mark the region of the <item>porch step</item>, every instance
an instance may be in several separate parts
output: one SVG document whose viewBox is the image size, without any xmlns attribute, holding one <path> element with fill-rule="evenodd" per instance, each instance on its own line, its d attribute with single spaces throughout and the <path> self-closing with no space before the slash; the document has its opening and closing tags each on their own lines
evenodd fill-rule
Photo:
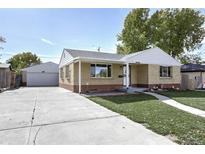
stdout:
<svg viewBox="0 0 205 154">
<path fill-rule="evenodd" d="M 122 87 L 124 88 L 120 89 L 120 91 L 130 93 L 131 94 L 144 92 L 148 90 L 148 88 L 136 87 L 130 87 L 127 89 L 126 87 Z"/>
</svg>

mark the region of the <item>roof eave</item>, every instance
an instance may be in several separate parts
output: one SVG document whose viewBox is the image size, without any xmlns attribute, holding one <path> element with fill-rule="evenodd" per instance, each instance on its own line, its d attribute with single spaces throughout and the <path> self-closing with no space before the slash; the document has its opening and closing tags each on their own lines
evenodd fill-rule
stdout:
<svg viewBox="0 0 205 154">
<path fill-rule="evenodd" d="M 188 72 L 186 73 L 191 72 L 205 72 L 205 70 L 181 70 L 182 73 L 185 73 Z"/>
<path fill-rule="evenodd" d="M 73 59 L 74 61 L 79 60 L 86 62 L 102 62 L 115 63 L 124 64 L 125 62 L 121 60 L 112 60 L 108 59 L 94 58 L 79 57 L 75 57 L 77 58 Z"/>
<path fill-rule="evenodd" d="M 124 63 L 137 64 L 141 64 L 154 65 L 167 66 L 181 66 L 182 64 L 181 63 L 169 64 L 171 63 L 164 64 L 166 63 L 149 63 L 137 61 L 124 61 Z"/>
</svg>

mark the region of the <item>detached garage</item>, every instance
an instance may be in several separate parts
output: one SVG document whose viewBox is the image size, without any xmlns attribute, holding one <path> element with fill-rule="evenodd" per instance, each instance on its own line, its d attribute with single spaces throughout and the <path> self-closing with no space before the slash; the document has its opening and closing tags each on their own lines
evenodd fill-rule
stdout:
<svg viewBox="0 0 205 154">
<path fill-rule="evenodd" d="M 45 62 L 47 63 L 43 63 L 26 68 L 22 69 L 22 82 L 24 86 L 58 86 L 59 81 L 59 77 L 58 64 L 51 62 Z"/>
</svg>

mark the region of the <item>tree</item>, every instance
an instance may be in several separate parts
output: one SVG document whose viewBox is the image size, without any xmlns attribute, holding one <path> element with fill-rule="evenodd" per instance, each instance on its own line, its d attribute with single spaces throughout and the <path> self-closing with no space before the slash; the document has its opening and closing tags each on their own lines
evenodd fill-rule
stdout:
<svg viewBox="0 0 205 154">
<path fill-rule="evenodd" d="M 157 46 L 168 53 L 174 57 L 179 57 L 182 53 L 186 51 L 190 52 L 200 47 L 202 41 L 205 36 L 205 30 L 203 26 L 205 19 L 204 15 L 201 15 L 200 12 L 194 9 L 164 9 L 158 10 L 149 16 L 149 9 L 133 9 L 128 15 L 125 20 L 124 25 L 122 32 L 117 37 L 120 42 L 117 47 L 118 53 L 124 53 L 126 54 L 132 52 L 137 52 L 148 48 Z"/>
<path fill-rule="evenodd" d="M 129 13 L 124 22 L 124 28 L 122 31 L 122 33 L 117 36 L 118 41 L 121 41 L 121 44 L 118 44 L 117 49 L 118 53 L 125 54 L 142 50 L 146 48 L 149 44 L 149 38 L 147 34 L 148 30 L 148 25 L 149 9 L 145 9 L 140 8 L 142 9 L 134 9 Z"/>
<path fill-rule="evenodd" d="M 11 64 L 12 69 L 14 69 L 17 73 L 18 74 L 20 73 L 21 69 L 28 67 L 32 65 L 41 63 L 41 61 L 39 57 L 35 54 L 33 54 L 30 52 L 22 52 L 24 53 L 20 53 L 16 55 L 15 55 L 11 58 L 7 60 L 7 63 Z"/>
<path fill-rule="evenodd" d="M 6 43 L 6 39 L 4 37 L 0 36 L 0 43 Z M 0 45 L 0 49 L 4 49 L 1 47 Z"/>
<path fill-rule="evenodd" d="M 191 63 L 196 64 L 202 64 L 203 62 L 202 58 L 201 57 L 201 53 L 195 54 L 185 53 L 187 54 L 181 54 L 179 57 L 180 60 L 182 64 L 187 64 Z"/>
<path fill-rule="evenodd" d="M 4 37 L 0 36 L 0 43 L 6 43 L 6 39 Z M 0 50 L 4 48 L 0 46 Z M 0 58 L 1 60 L 1 56 L 2 56 L 0 53 Z M 1 62 L 0 61 L 0 63 L 1 63 Z"/>
</svg>

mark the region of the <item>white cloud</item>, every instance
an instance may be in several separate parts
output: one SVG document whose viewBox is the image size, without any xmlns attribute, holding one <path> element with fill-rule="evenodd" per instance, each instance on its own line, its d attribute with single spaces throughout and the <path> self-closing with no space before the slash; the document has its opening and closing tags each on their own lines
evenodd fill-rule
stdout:
<svg viewBox="0 0 205 154">
<path fill-rule="evenodd" d="M 52 46 L 55 45 L 53 42 L 44 38 L 41 38 L 41 41 Z"/>
<path fill-rule="evenodd" d="M 60 60 L 60 58 L 53 58 L 45 57 L 41 57 L 42 62 L 46 62 L 51 61 L 58 64 Z"/>
</svg>

